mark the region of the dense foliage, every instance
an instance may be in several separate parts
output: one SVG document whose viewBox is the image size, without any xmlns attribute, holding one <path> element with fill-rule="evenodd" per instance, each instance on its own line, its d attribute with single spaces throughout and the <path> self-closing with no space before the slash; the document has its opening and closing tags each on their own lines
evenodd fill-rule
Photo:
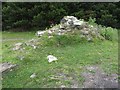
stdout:
<svg viewBox="0 0 120 90">
<path fill-rule="evenodd" d="M 61 18 L 64 16 L 69 15 L 69 16 L 72 15 L 77 17 L 80 19 L 85 19 L 87 22 L 91 16 L 91 18 L 96 18 L 96 23 L 106 26 L 110 26 L 115 28 L 119 28 L 120 24 L 120 4 L 118 3 L 84 3 L 78 2 L 72 3 L 74 2 L 63 3 L 59 3 L 53 2 L 55 3 L 50 2 L 45 3 L 31 2 L 13 2 L 5 2 L 4 4 L 3 2 L 2 13 L 3 30 L 5 30 L 13 28 L 20 28 L 24 30 L 29 30 L 29 28 L 36 27 L 40 28 L 41 29 L 50 26 L 51 24 L 55 24 L 59 23 Z"/>
</svg>

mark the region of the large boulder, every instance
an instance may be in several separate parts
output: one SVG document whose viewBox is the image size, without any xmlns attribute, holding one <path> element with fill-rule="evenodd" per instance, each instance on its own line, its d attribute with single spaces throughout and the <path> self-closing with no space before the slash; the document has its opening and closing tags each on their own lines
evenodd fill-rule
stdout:
<svg viewBox="0 0 120 90">
<path fill-rule="evenodd" d="M 16 64 L 12 64 L 7 62 L 3 63 L 0 63 L 0 73 L 1 73 L 11 70 L 17 66 Z"/>
<path fill-rule="evenodd" d="M 78 28 L 79 27 L 83 24 L 85 23 L 81 20 L 78 20 L 76 17 L 72 16 L 64 16 L 60 22 L 60 27 L 61 29 L 74 28 Z"/>
</svg>

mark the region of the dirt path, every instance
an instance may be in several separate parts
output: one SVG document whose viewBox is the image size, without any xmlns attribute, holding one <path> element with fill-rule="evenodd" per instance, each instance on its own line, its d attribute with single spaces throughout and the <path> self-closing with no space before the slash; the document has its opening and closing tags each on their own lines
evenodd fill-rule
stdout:
<svg viewBox="0 0 120 90">
<path fill-rule="evenodd" d="M 85 72 L 81 75 L 85 78 L 85 82 L 83 84 L 83 88 L 118 88 L 118 75 L 116 74 L 107 75 L 107 74 L 103 72 L 103 71 L 100 67 L 96 66 L 88 66 L 90 67 L 86 67 L 86 72 Z"/>
</svg>

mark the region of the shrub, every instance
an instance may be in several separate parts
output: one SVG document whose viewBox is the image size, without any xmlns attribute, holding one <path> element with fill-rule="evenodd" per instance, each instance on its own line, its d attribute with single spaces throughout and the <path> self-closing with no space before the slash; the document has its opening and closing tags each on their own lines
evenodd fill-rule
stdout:
<svg viewBox="0 0 120 90">
<path fill-rule="evenodd" d="M 114 29 L 110 27 L 105 28 L 107 27 L 102 27 L 100 31 L 100 33 L 105 39 L 113 41 L 114 40 L 118 40 L 118 36 L 117 29 Z"/>
<path fill-rule="evenodd" d="M 88 23 L 92 25 L 96 25 L 96 24 L 95 21 L 96 23 L 96 18 L 91 18 L 90 16 Z"/>
</svg>

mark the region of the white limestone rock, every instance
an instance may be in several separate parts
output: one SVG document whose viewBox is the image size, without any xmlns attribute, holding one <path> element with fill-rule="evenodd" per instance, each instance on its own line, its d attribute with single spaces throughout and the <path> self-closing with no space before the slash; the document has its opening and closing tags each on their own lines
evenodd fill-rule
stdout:
<svg viewBox="0 0 120 90">
<path fill-rule="evenodd" d="M 14 46 L 13 50 L 18 50 L 22 49 L 22 47 L 23 43 L 16 43 Z"/>
<path fill-rule="evenodd" d="M 8 62 L 3 62 L 5 63 L 0 63 L 0 73 L 2 73 L 6 71 L 10 70 L 16 67 L 17 65 L 16 64 L 12 64 Z"/>
<path fill-rule="evenodd" d="M 36 34 L 36 36 L 40 36 L 40 37 L 47 32 L 45 31 L 37 31 Z"/>
<path fill-rule="evenodd" d="M 67 16 L 63 17 L 63 18 L 60 23 L 61 23 L 60 28 L 70 28 L 78 26 L 80 26 L 85 23 L 83 22 L 85 21 L 79 20 L 75 17 L 73 16 Z"/>
<path fill-rule="evenodd" d="M 52 55 L 48 55 L 47 58 L 49 63 L 50 63 L 54 61 L 59 60 L 54 56 Z"/>
<path fill-rule="evenodd" d="M 95 26 L 91 25 L 83 20 L 81 19 L 77 19 L 76 17 L 72 16 L 64 16 L 61 20 L 59 25 L 57 25 L 47 30 L 43 31 L 39 31 L 37 32 L 38 34 L 36 35 L 41 36 L 46 32 L 49 38 L 51 38 L 51 36 L 58 35 L 62 36 L 60 35 L 66 35 L 68 33 L 73 33 L 77 31 L 80 35 L 80 39 L 83 35 L 88 41 L 90 41 L 95 38 L 100 38 L 101 35 L 100 34 L 98 30 Z M 92 36 L 89 38 L 87 38 L 87 36 Z"/>
<path fill-rule="evenodd" d="M 35 78 L 36 77 L 36 73 L 34 73 L 29 77 L 31 78 Z"/>
</svg>

